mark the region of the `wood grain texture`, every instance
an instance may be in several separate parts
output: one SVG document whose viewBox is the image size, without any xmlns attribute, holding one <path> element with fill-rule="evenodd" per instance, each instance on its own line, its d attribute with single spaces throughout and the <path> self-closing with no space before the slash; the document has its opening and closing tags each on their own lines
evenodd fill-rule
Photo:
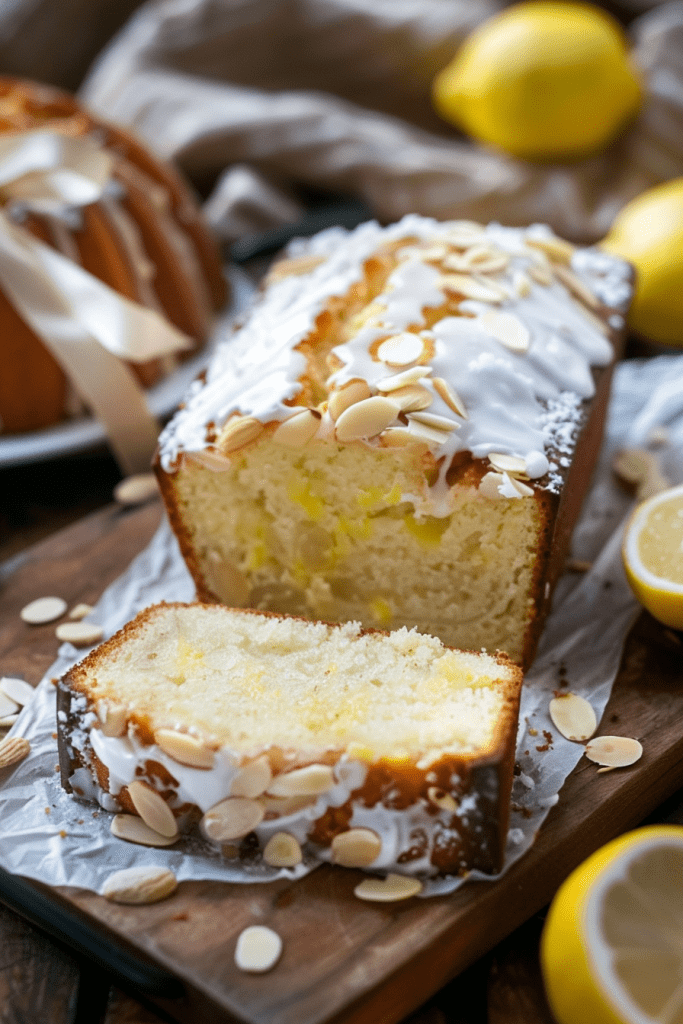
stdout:
<svg viewBox="0 0 683 1024">
<path fill-rule="evenodd" d="M 548 903 L 559 883 L 581 860 L 609 839 L 640 821 L 683 784 L 683 673 L 680 643 L 644 615 L 631 635 L 601 731 L 636 736 L 644 744 L 644 758 L 634 767 L 600 775 L 585 758 L 571 775 L 531 851 L 495 884 L 473 883 L 452 896 L 387 905 L 363 903 L 352 894 L 361 872 L 323 866 L 301 881 L 239 886 L 212 882 L 183 883 L 173 897 L 157 905 L 140 908 L 112 905 L 90 891 L 64 890 L 75 903 L 184 979 L 186 998 L 161 1004 L 175 1020 L 186 1021 L 236 1021 L 258 1024 L 395 1024 L 422 1005 L 438 990 Z M 21 604 L 40 593 L 60 593 L 68 600 L 93 600 L 149 539 L 160 513 L 156 505 L 125 514 L 107 509 L 31 551 L 30 556 L 6 575 L 0 606 L 5 622 L 0 630 L 2 668 L 37 680 L 57 651 L 50 626 L 30 629 L 15 619 Z M 273 972 L 259 977 L 240 973 L 232 961 L 238 933 L 252 923 L 268 924 L 284 938 L 284 954 Z"/>
<path fill-rule="evenodd" d="M 43 1024 L 72 1024 L 76 1010 L 79 976 L 79 969 L 76 961 L 15 914 L 0 905 L 0 1024 Z"/>
</svg>

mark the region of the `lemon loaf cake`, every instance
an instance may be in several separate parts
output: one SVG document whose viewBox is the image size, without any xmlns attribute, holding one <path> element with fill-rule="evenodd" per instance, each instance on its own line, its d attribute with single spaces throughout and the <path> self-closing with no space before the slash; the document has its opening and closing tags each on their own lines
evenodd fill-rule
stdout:
<svg viewBox="0 0 683 1024">
<path fill-rule="evenodd" d="M 196 821 L 205 838 L 228 848 L 227 854 L 252 858 L 260 853 L 274 867 L 307 854 L 348 866 L 426 874 L 459 873 L 475 868 L 494 873 L 502 864 L 511 788 L 521 672 L 508 658 L 456 651 L 432 637 L 404 628 L 392 633 L 361 629 L 357 623 L 333 624 L 198 603 L 153 605 L 69 671 L 59 684 L 58 711 L 60 757 L 64 786 L 82 796 L 97 797 L 104 808 L 140 814 L 147 825 L 170 839 Z"/>
<path fill-rule="evenodd" d="M 626 263 L 592 249 L 577 249 L 540 224 L 526 229 L 433 220 L 412 215 L 385 229 L 371 222 L 349 233 L 336 228 L 297 245 L 272 270 L 263 294 L 233 338 L 219 349 L 205 380 L 198 382 L 159 440 L 158 473 L 171 520 L 201 599 L 390 629 L 412 625 L 456 647 L 505 651 L 521 665 L 529 665 L 598 449 L 613 362 L 631 292 L 631 269 Z"/>
<path fill-rule="evenodd" d="M 3 154 L 1 209 L 24 229 L 108 285 L 125 298 L 161 313 L 199 346 L 207 337 L 214 311 L 225 302 L 226 286 L 218 249 L 203 221 L 197 202 L 179 175 L 127 132 L 90 115 L 70 94 L 46 85 L 12 78 L 0 78 L 0 144 Z M 0 318 L 3 371 L 0 377 L 0 433 L 17 433 L 51 426 L 73 410 L 81 411 L 63 368 L 0 288 Z M 4 147 L 14 139 L 45 159 L 47 133 L 89 141 L 111 160 L 112 172 L 100 198 L 78 207 L 68 206 L 58 215 L 31 201 L 34 173 L 28 173 L 20 180 L 17 196 L 8 188 L 13 164 Z M 151 386 L 178 363 L 176 355 L 130 363 L 143 386 Z"/>
</svg>

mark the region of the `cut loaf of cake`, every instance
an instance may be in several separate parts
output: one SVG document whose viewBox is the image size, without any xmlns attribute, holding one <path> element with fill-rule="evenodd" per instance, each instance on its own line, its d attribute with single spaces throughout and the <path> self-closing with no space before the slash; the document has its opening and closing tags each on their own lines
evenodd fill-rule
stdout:
<svg viewBox="0 0 683 1024">
<path fill-rule="evenodd" d="M 66 674 L 58 686 L 58 729 L 63 784 L 78 795 L 98 798 L 106 809 L 132 812 L 170 840 L 195 820 L 206 838 L 220 845 L 229 856 L 258 857 L 276 867 L 293 866 L 307 854 L 343 865 L 416 874 L 462 873 L 475 868 L 494 873 L 501 867 L 508 820 L 521 673 L 507 658 L 452 650 L 434 638 L 404 628 L 391 633 L 275 615 L 202 604 L 160 604 L 145 611 Z"/>
<path fill-rule="evenodd" d="M 272 271 L 263 294 L 233 338 L 220 347 L 204 381 L 197 382 L 159 441 L 158 473 L 171 520 L 201 599 L 390 629 L 412 625 L 458 647 L 504 651 L 524 667 L 530 663 L 598 450 L 613 364 L 631 292 L 629 265 L 593 249 L 577 249 L 540 225 L 525 229 L 432 220 L 412 215 L 386 229 L 370 222 L 350 233 L 335 228 L 298 245 Z"/>
</svg>

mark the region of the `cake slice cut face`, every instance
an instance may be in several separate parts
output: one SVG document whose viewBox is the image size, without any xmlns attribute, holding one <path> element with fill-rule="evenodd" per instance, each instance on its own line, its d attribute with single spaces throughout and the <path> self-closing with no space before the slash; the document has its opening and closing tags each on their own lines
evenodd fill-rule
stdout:
<svg viewBox="0 0 683 1024">
<path fill-rule="evenodd" d="M 59 684 L 58 717 L 63 784 L 80 796 L 96 796 L 106 809 L 133 812 L 168 837 L 197 821 L 204 836 L 238 857 L 263 856 L 270 865 L 283 866 L 281 854 L 316 857 L 349 866 L 423 874 L 460 873 L 476 868 L 495 873 L 501 866 L 508 820 L 521 671 L 506 658 L 453 650 L 434 638 L 405 628 L 392 633 L 363 630 L 355 623 L 336 625 L 212 605 L 162 604 L 147 610 L 68 673 Z"/>
<path fill-rule="evenodd" d="M 524 667 L 530 663 L 598 450 L 613 364 L 631 291 L 629 266 L 595 250 L 579 250 L 541 226 L 515 229 L 410 216 L 386 229 L 370 223 L 353 232 L 329 231 L 305 243 L 274 267 L 263 294 L 233 338 L 220 347 L 204 381 L 198 382 L 160 440 L 157 467 L 170 518 L 202 599 L 392 629 L 404 625 L 437 635 L 448 644 L 469 649 L 503 650 Z"/>
</svg>

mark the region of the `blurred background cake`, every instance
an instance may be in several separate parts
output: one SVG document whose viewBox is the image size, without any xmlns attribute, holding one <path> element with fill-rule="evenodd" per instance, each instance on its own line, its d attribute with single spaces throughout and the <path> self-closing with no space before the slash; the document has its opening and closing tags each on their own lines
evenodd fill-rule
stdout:
<svg viewBox="0 0 683 1024">
<path fill-rule="evenodd" d="M 225 302 L 226 286 L 218 250 L 201 217 L 196 200 L 177 172 L 157 158 L 130 133 L 92 116 L 69 94 L 37 83 L 5 78 L 0 80 L 0 132 L 5 140 L 45 131 L 92 140 L 112 158 L 112 174 L 97 202 L 66 208 L 59 216 L 37 210 L 4 188 L 0 199 L 9 218 L 132 302 L 157 311 L 191 340 L 190 351 L 205 342 L 214 312 Z M 74 397 L 66 371 L 0 287 L 0 347 L 3 369 L 0 379 L 0 432 L 9 433 L 28 431 L 58 423 L 73 405 Z M 130 363 L 141 385 L 148 387 L 177 365 L 178 354 Z"/>
</svg>

